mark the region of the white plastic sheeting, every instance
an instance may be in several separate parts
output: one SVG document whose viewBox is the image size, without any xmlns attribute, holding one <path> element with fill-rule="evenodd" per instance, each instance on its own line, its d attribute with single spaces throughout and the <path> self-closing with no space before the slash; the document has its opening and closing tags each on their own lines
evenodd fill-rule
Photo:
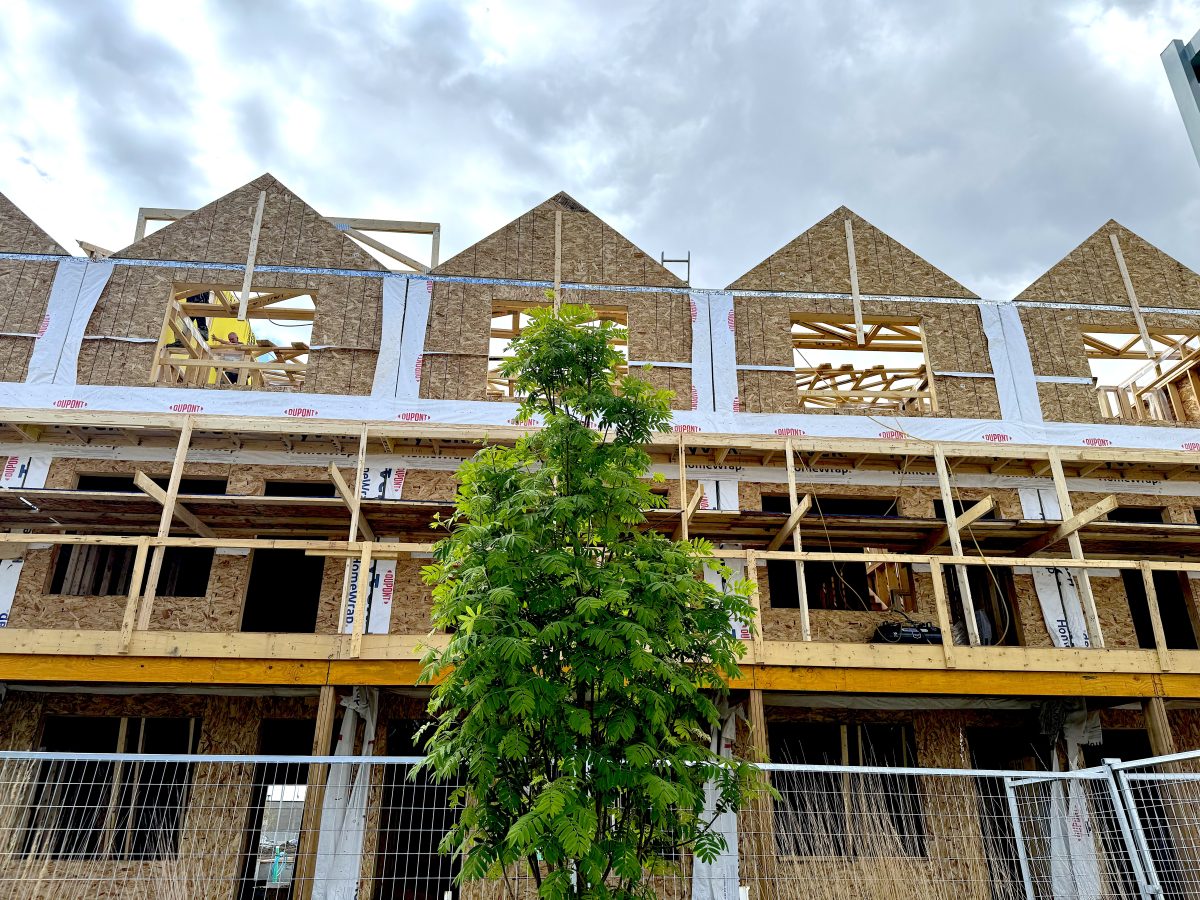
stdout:
<svg viewBox="0 0 1200 900">
<path fill-rule="evenodd" d="M 710 296 L 704 292 L 690 295 L 690 312 L 692 327 L 692 408 L 697 411 L 708 412 L 714 411 L 713 364 L 714 359 L 711 341 Z"/>
<path fill-rule="evenodd" d="M 37 457 L 14 454 L 0 456 L 3 466 L 0 470 L 0 489 L 9 490 L 44 487 L 51 457 L 41 456 Z M 0 559 L 0 627 L 7 626 L 20 575 L 23 567 L 23 558 L 10 559 Z M 13 529 L 13 533 L 21 533 L 24 529 Z"/>
<path fill-rule="evenodd" d="M 739 886 L 737 812 L 728 811 L 715 815 L 720 794 L 714 781 L 705 784 L 705 803 L 704 820 L 713 820 L 712 830 L 724 836 L 726 847 L 711 864 L 694 858 L 692 872 L 692 900 L 739 900 Z M 731 759 L 736 733 L 736 709 L 726 712 L 722 728 L 713 735 L 711 749 L 725 759 Z"/>
<path fill-rule="evenodd" d="M 76 383 L 78 358 L 85 330 L 100 296 L 112 273 L 114 263 L 106 260 L 93 261 L 80 258 L 66 258 L 59 262 L 49 296 L 46 315 L 32 351 L 27 379 L 28 384 L 51 384 L 72 385 Z"/>
<path fill-rule="evenodd" d="M 368 572 L 361 573 L 361 559 L 353 559 L 349 562 L 350 578 L 345 617 L 341 625 L 343 633 L 351 633 L 357 605 L 364 593 L 363 581 L 366 585 L 365 595 L 367 604 L 365 632 L 369 634 L 389 634 L 398 561 L 394 559 L 372 559 Z M 366 499 L 402 499 L 404 483 L 407 469 L 385 457 L 371 457 L 364 466 L 360 495 Z M 379 535 L 379 540 L 386 541 L 399 539 L 394 536 Z"/>
<path fill-rule="evenodd" d="M 1079 779 L 1071 779 L 1065 784 L 1056 778 L 1051 785 L 1050 845 L 1051 889 L 1056 900 L 1093 900 L 1102 896 L 1096 837 L 1089 810 L 1092 805 L 1087 795 L 1086 783 Z M 1102 739 L 1099 711 L 1089 712 L 1081 703 L 1067 715 L 1062 732 L 1069 768 L 1073 770 L 1085 767 L 1082 746 L 1099 744 Z M 1052 751 L 1052 771 L 1061 771 L 1057 750 Z"/>
<path fill-rule="evenodd" d="M 711 347 L 711 367 L 713 383 L 714 411 L 713 418 L 721 422 L 729 421 L 739 408 L 735 337 L 734 297 L 732 293 L 708 294 L 709 327 Z M 714 423 L 707 429 L 698 423 L 698 430 L 720 430 Z M 685 426 L 690 423 L 680 422 Z"/>
<path fill-rule="evenodd" d="M 363 762 L 355 765 L 331 765 L 323 802 L 313 883 L 312 900 L 352 900 L 357 897 L 368 807 L 367 796 L 370 786 L 370 763 Z M 341 703 L 345 709 L 335 751 L 335 756 L 373 755 L 380 693 L 377 688 L 356 687 Z M 363 725 L 362 752 L 355 754 L 355 740 L 360 719 Z"/>
</svg>

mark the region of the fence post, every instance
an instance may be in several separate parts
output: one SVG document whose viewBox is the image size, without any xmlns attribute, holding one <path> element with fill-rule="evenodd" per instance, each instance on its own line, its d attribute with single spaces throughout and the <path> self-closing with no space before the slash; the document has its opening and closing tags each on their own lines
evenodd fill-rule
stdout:
<svg viewBox="0 0 1200 900">
<path fill-rule="evenodd" d="M 1122 761 L 1113 757 L 1102 760 L 1106 780 L 1111 794 L 1115 813 L 1140 892 L 1145 900 L 1154 900 L 1163 894 L 1135 801 L 1123 772 L 1113 768 Z"/>
<path fill-rule="evenodd" d="M 1004 783 L 1012 825 L 1017 847 L 1018 859 L 1023 880 L 1026 900 L 1037 900 L 1033 884 L 1028 855 L 1020 819 L 1019 807 L 1017 802 L 1011 777 L 1004 777 Z"/>
</svg>

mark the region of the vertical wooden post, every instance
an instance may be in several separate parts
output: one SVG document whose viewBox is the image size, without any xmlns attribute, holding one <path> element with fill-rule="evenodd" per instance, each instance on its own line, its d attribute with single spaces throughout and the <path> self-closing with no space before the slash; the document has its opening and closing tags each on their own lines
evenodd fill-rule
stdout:
<svg viewBox="0 0 1200 900">
<path fill-rule="evenodd" d="M 766 789 L 770 787 L 772 779 L 770 773 L 762 772 L 763 789 L 754 793 L 749 802 L 739 815 L 739 831 L 745 835 L 744 859 L 748 870 L 741 880 L 751 885 L 751 896 L 756 900 L 767 900 L 779 896 L 778 850 L 775 836 L 776 830 L 773 801 Z M 770 754 L 762 690 L 756 688 L 749 691 L 746 705 L 748 724 L 748 756 L 752 761 L 769 762 Z"/>
<path fill-rule="evenodd" d="M 1159 696 L 1155 696 L 1144 701 L 1143 708 L 1146 723 L 1146 727 L 1153 755 L 1158 756 L 1169 755 L 1178 752 L 1163 698 Z"/>
<path fill-rule="evenodd" d="M 1118 237 L 1116 233 L 1110 233 L 1109 237 L 1114 254 L 1123 282 L 1124 286 L 1147 357 L 1154 358 L 1156 354 L 1127 268 Z"/>
<path fill-rule="evenodd" d="M 192 416 L 186 416 L 182 425 L 169 479 L 157 534 L 159 538 L 168 537 L 173 519 L 181 479 L 190 443 L 193 424 Z M 149 626 L 166 548 L 160 545 L 155 547 L 150 566 L 137 624 L 138 630 L 146 630 Z"/>
<path fill-rule="evenodd" d="M 1153 571 L 1150 567 L 1148 561 L 1143 560 L 1139 563 L 1139 567 L 1144 587 L 1148 612 L 1151 622 L 1155 645 L 1159 660 L 1160 668 L 1164 671 L 1171 671 L 1171 659 L 1161 615 L 1156 587 L 1153 578 Z"/>
<path fill-rule="evenodd" d="M 758 664 L 763 664 L 763 646 L 765 638 L 764 634 L 765 630 L 762 616 L 761 597 L 757 569 L 757 554 L 752 550 L 747 550 L 745 558 L 745 576 L 751 585 L 749 601 L 754 610 L 756 621 L 756 632 L 753 642 L 753 661 Z"/>
<path fill-rule="evenodd" d="M 864 327 L 860 294 L 859 289 L 858 275 L 852 223 L 851 219 L 847 218 L 844 221 L 852 298 L 856 343 L 861 346 L 865 343 Z"/>
<path fill-rule="evenodd" d="M 686 452 L 684 435 L 681 431 L 678 436 L 678 473 L 681 516 L 681 538 L 686 542 L 689 538 L 689 524 L 686 510 L 688 498 L 687 493 L 686 462 Z"/>
<path fill-rule="evenodd" d="M 796 559 L 795 568 L 802 641 L 808 641 L 812 639 L 804 562 Z M 794 514 L 799 504 L 796 483 L 792 442 L 790 438 L 785 441 L 785 456 L 789 494 L 789 511 Z M 802 551 L 802 540 L 798 522 L 792 532 L 793 549 L 798 552 Z"/>
<path fill-rule="evenodd" d="M 1101 648 L 1105 647 L 1104 639 L 1089 575 L 1086 568 L 1079 568 L 1077 582 L 1087 621 L 1089 636 L 1089 644 L 1094 647 Z M 1060 509 L 1060 518 L 1065 521 L 1074 515 L 1073 507 L 1058 449 L 1051 447 L 1048 451 L 1048 460 Z M 1073 531 L 1067 538 L 1069 548 L 1073 559 L 1080 560 L 1085 559 L 1078 531 Z"/>
<path fill-rule="evenodd" d="M 957 517 L 949 477 L 949 468 L 941 443 L 935 443 L 934 448 L 934 458 L 948 534 L 953 554 L 959 557 L 964 556 L 963 545 L 957 523 Z M 966 566 L 956 564 L 955 571 L 963 606 L 964 621 L 971 646 L 980 646 L 980 639 L 973 600 L 967 576 Z"/>
<path fill-rule="evenodd" d="M 149 537 L 142 537 L 138 539 L 122 623 L 119 645 L 119 653 L 128 653 L 133 632 L 137 625 L 139 613 L 139 602 L 142 595 L 142 586 L 149 554 Z"/>
<path fill-rule="evenodd" d="M 300 838 L 294 874 L 296 900 L 310 900 L 314 889 L 313 879 L 317 854 L 323 803 L 329 768 L 328 764 L 309 764 Z M 320 689 L 319 701 L 312 750 L 312 756 L 329 756 L 338 702 L 336 687 L 324 684 Z"/>
<path fill-rule="evenodd" d="M 561 306 L 561 279 L 562 257 L 562 210 L 555 210 L 555 250 L 554 273 L 554 309 L 557 313 Z"/>
<path fill-rule="evenodd" d="M 434 226 L 431 235 L 431 260 L 430 269 L 436 268 L 439 262 L 440 248 L 440 233 L 441 229 L 440 224 Z"/>
<path fill-rule="evenodd" d="M 361 511 L 362 487 L 365 470 L 365 459 L 368 442 L 368 430 L 365 423 L 360 430 L 357 455 L 355 481 L 351 486 L 350 523 L 347 540 L 352 543 L 357 541 Z M 370 560 L 370 551 L 363 548 L 359 566 L 355 613 L 351 622 L 349 646 L 344 649 L 351 655 L 357 649 L 361 651 L 361 631 L 356 642 L 353 630 L 359 626 L 360 613 L 364 618 L 369 597 L 369 572 L 362 566 L 362 559 Z M 354 560 L 347 558 L 345 563 L 338 626 L 339 633 L 344 634 L 345 630 Z"/>
<path fill-rule="evenodd" d="M 935 560 L 930 560 L 930 570 L 933 587 L 937 619 L 942 635 L 942 645 L 945 664 L 948 669 L 955 666 L 953 647 L 952 624 L 945 584 L 945 572 L 943 564 Z"/>
<path fill-rule="evenodd" d="M 248 304 L 254 270 L 257 247 L 261 230 L 266 196 L 266 191 L 260 191 L 259 194 L 251 231 L 247 260 L 240 297 L 237 319 L 244 321 L 247 316 Z"/>
</svg>

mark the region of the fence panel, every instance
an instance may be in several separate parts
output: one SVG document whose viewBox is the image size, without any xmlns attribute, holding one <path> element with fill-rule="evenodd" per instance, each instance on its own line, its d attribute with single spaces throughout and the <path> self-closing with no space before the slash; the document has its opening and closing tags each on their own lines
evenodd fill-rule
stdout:
<svg viewBox="0 0 1200 900">
<path fill-rule="evenodd" d="M 417 758 L 387 758 L 15 753 L 0 753 L 0 898 L 173 898 L 303 900 L 495 900 L 533 897 L 537 891 L 529 872 L 512 872 L 507 879 L 457 887 L 457 862 L 437 850 L 455 815 L 448 802 L 453 786 L 436 784 L 415 769 Z M 652 881 L 656 896 L 670 900 L 839 900 L 843 898 L 891 900 L 1025 900 L 1153 897 L 1160 883 L 1165 897 L 1200 897 L 1200 753 L 1182 758 L 1061 773 L 969 771 L 910 768 L 764 765 L 773 794 L 759 794 L 729 826 L 729 852 L 715 867 L 695 863 L 684 848 Z"/>
</svg>

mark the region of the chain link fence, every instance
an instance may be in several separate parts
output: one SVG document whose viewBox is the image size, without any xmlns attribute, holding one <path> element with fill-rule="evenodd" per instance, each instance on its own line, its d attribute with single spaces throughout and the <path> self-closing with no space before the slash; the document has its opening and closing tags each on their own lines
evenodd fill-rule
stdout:
<svg viewBox="0 0 1200 900">
<path fill-rule="evenodd" d="M 0 898 L 198 898 L 295 900 L 498 900 L 536 896 L 529 872 L 459 887 L 455 859 L 438 853 L 438 844 L 455 817 L 448 798 L 454 786 L 430 782 L 411 757 L 304 757 L 26 753 L 0 752 Z M 730 900 L 879 898 L 883 900 L 1012 900 L 1198 897 L 1200 887 L 1200 752 L 1061 773 L 801 765 L 763 765 L 775 795 L 760 794 L 736 817 L 718 821 L 729 850 L 712 865 L 694 861 L 684 849 L 652 882 L 657 896 L 674 900 Z"/>
</svg>

